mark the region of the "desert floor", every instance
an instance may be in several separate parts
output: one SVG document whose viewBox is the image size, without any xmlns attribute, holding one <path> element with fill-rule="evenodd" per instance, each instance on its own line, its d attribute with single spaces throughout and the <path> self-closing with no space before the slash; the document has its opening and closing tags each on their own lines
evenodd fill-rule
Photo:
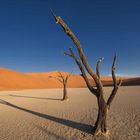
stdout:
<svg viewBox="0 0 140 140">
<path fill-rule="evenodd" d="M 69 99 L 66 101 L 61 101 L 62 95 L 62 89 L 23 90 L 21 91 L 1 91 L 0 94 L 0 140 L 95 140 L 109 139 L 114 140 L 140 140 L 140 86 L 134 86 L 132 87 L 121 87 L 118 92 L 114 100 L 109 113 L 108 120 L 108 126 L 109 132 L 107 136 L 99 136 L 93 137 L 92 133 L 90 135 L 91 125 L 93 126 L 97 116 L 97 102 L 95 96 L 91 94 L 86 88 L 76 89 L 68 89 L 68 93 Z M 105 87 L 107 97 L 111 91 L 112 87 Z"/>
</svg>

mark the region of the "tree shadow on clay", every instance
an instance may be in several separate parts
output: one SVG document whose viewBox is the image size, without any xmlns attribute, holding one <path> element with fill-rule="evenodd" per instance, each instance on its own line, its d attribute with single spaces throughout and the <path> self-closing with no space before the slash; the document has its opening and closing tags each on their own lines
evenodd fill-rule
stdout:
<svg viewBox="0 0 140 140">
<path fill-rule="evenodd" d="M 91 130 L 94 128 L 90 125 L 89 125 L 77 122 L 65 119 L 60 118 L 53 116 L 37 112 L 24 108 L 17 106 L 4 100 L 0 99 L 0 103 L 6 105 L 10 107 L 12 107 L 16 109 L 21 110 L 25 112 L 29 113 L 42 118 L 45 119 L 61 124 L 67 126 L 81 131 L 87 133 L 91 134 Z"/>
<path fill-rule="evenodd" d="M 49 98 L 37 97 L 27 96 L 23 96 L 17 95 L 9 94 L 9 96 L 22 98 L 27 98 L 40 99 L 53 100 L 63 100 L 61 99 L 53 98 Z"/>
</svg>

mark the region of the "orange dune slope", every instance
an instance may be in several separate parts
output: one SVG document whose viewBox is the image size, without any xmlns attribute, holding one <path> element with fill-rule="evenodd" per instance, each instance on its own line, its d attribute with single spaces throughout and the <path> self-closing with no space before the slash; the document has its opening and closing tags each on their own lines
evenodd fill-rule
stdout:
<svg viewBox="0 0 140 140">
<path fill-rule="evenodd" d="M 62 84 L 56 79 L 54 78 L 59 76 L 58 71 L 52 71 L 50 72 L 34 73 L 27 73 L 27 75 L 34 77 L 32 78 L 37 78 L 42 80 L 48 84 L 50 88 L 51 87 L 62 87 Z M 86 87 L 86 85 L 82 77 L 78 74 L 72 74 L 69 79 L 68 82 L 68 87 L 74 88 L 79 87 Z M 65 77 L 70 74 L 66 72 L 61 72 L 61 74 Z M 53 78 L 50 78 L 51 77 Z"/>
<path fill-rule="evenodd" d="M 52 77 L 58 77 L 58 71 L 47 72 L 33 73 L 24 73 L 18 72 L 4 68 L 0 68 L 0 90 L 11 90 L 28 89 L 37 89 L 54 88 L 58 88 L 62 87 L 62 84 L 56 79 Z M 73 88 L 77 88 L 86 87 L 85 81 L 83 79 L 79 74 L 72 74 L 68 82 L 68 87 Z M 131 84 L 134 85 L 135 84 L 140 85 L 140 78 L 125 78 L 124 83 L 124 85 L 127 85 L 127 81 L 128 82 L 130 86 Z M 106 77 L 102 77 L 103 84 L 106 85 L 112 85 L 112 78 L 108 76 L 104 76 Z M 70 73 L 62 72 L 61 72 L 63 76 L 66 76 Z M 94 82 L 91 80 L 92 85 L 94 85 Z M 91 79 L 90 77 L 89 79 Z"/>
<path fill-rule="evenodd" d="M 50 76 L 52 77 L 56 77 L 58 76 L 58 72 L 56 71 L 40 73 L 24 73 L 18 72 L 4 68 L 0 68 L 0 90 L 10 90 L 27 89 L 36 89 L 53 88 L 58 88 L 62 87 L 62 85 L 59 81 L 54 78 L 50 78 Z M 69 81 L 68 86 L 71 87 L 86 87 L 85 83 L 81 76 L 79 75 L 72 75 Z M 61 72 L 65 77 L 68 73 L 62 72 Z"/>
<path fill-rule="evenodd" d="M 34 78 L 30 76 L 23 73 L 18 72 L 11 70 L 3 68 L 0 68 L 0 88 L 1 90 L 6 89 L 25 89 L 25 88 L 29 89 L 32 88 L 30 89 L 35 88 L 41 88 L 39 87 L 45 88 L 46 86 L 46 84 L 42 81 L 40 79 Z"/>
</svg>

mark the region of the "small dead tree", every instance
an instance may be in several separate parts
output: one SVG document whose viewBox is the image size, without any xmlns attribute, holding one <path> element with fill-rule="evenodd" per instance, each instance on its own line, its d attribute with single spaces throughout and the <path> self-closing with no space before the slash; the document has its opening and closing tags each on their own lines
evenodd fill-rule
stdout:
<svg viewBox="0 0 140 140">
<path fill-rule="evenodd" d="M 110 108 L 112 102 L 117 92 L 117 91 L 121 84 L 121 80 L 117 81 L 116 74 L 115 76 L 115 72 L 116 54 L 114 57 L 112 65 L 112 73 L 113 85 L 114 87 L 107 101 L 105 100 L 104 95 L 103 83 L 101 82 L 100 75 L 100 70 L 99 72 L 100 65 L 103 60 L 104 59 L 100 59 L 97 61 L 96 68 L 96 73 L 92 70 L 88 63 L 82 48 L 80 43 L 78 39 L 71 30 L 61 17 L 54 15 L 53 11 L 52 13 L 54 18 L 57 24 L 59 24 L 63 29 L 66 34 L 71 38 L 77 49 L 79 56 L 79 58 L 76 56 L 72 49 L 73 48 L 69 48 L 69 52 L 67 54 L 66 52 L 64 53 L 74 59 L 80 70 L 88 88 L 91 92 L 92 94 L 96 96 L 98 105 L 98 114 L 97 119 L 94 126 L 93 131 L 92 129 L 94 135 L 98 134 L 98 132 L 105 133 L 107 132 L 107 115 Z M 90 82 L 86 73 L 88 73 L 92 78 L 95 81 L 96 87 L 93 87 Z"/>
<path fill-rule="evenodd" d="M 67 100 L 68 99 L 67 90 L 67 84 L 70 77 L 72 73 L 72 72 L 65 76 L 59 71 L 58 72 L 58 76 L 56 77 L 49 76 L 49 78 L 54 78 L 58 80 L 62 85 L 63 83 L 63 96 L 62 101 Z"/>
</svg>

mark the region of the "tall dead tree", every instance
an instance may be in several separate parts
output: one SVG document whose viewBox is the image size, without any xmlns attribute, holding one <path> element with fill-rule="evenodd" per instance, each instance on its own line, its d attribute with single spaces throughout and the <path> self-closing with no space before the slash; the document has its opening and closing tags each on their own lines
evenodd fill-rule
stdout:
<svg viewBox="0 0 140 140">
<path fill-rule="evenodd" d="M 54 15 L 53 11 L 52 13 L 54 18 L 57 24 L 59 24 L 63 29 L 66 34 L 71 38 L 77 49 L 79 56 L 79 57 L 76 56 L 72 49 L 73 48 L 69 48 L 69 52 L 67 54 L 66 52 L 64 53 L 74 59 L 80 70 L 88 88 L 91 92 L 92 94 L 96 96 L 98 105 L 98 114 L 97 119 L 94 126 L 93 133 L 95 136 L 98 132 L 105 133 L 107 132 L 107 115 L 110 108 L 112 102 L 116 94 L 118 89 L 121 84 L 121 80 L 117 81 L 115 73 L 116 58 L 116 54 L 115 54 L 112 65 L 112 72 L 113 86 L 114 86 L 112 91 L 107 101 L 105 100 L 104 95 L 103 83 L 101 82 L 100 75 L 100 70 L 99 72 L 100 65 L 103 59 L 99 59 L 97 62 L 96 67 L 96 73 L 92 70 L 88 63 L 82 48 L 80 43 L 78 39 L 71 30 L 61 17 Z M 89 79 L 88 78 L 87 73 L 91 76 L 94 81 L 95 81 L 96 87 L 93 87 L 91 84 Z"/>
<path fill-rule="evenodd" d="M 68 99 L 67 90 L 67 84 L 70 77 L 72 73 L 72 72 L 68 74 L 65 76 L 59 71 L 58 72 L 58 76 L 56 77 L 49 76 L 50 78 L 54 78 L 58 80 L 63 86 L 63 96 L 62 101 L 67 100 Z"/>
</svg>

